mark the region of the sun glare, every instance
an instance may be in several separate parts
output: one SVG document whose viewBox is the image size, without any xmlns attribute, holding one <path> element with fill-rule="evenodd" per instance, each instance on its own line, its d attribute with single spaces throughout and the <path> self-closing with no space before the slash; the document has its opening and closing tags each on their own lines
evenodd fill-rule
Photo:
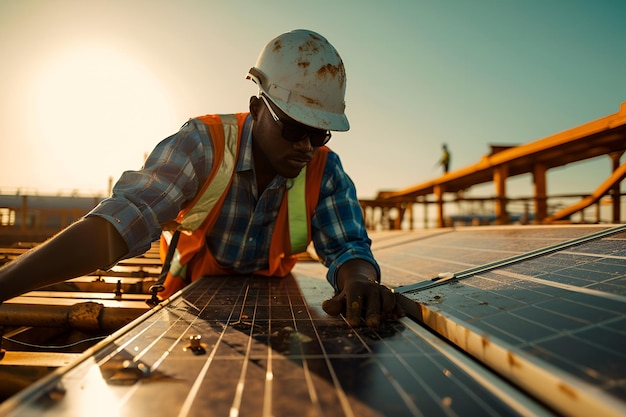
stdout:
<svg viewBox="0 0 626 417">
<path fill-rule="evenodd" d="M 70 50 L 60 55 L 42 70 L 35 84 L 32 96 L 34 101 L 34 131 L 39 151 L 45 151 L 46 158 L 53 169 L 57 182 L 67 188 L 93 187 L 88 178 L 94 178 L 94 185 L 103 188 L 107 176 L 116 176 L 124 170 L 138 168 L 145 153 L 151 150 L 157 139 L 162 139 L 164 132 L 170 132 L 175 123 L 170 103 L 159 80 L 150 71 L 129 57 L 115 50 L 103 48 L 84 47 Z"/>
</svg>

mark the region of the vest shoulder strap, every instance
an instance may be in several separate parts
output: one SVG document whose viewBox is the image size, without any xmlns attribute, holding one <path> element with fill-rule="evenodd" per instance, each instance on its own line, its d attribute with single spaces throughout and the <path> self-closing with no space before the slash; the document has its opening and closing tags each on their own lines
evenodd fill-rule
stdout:
<svg viewBox="0 0 626 417">
<path fill-rule="evenodd" d="M 189 234 L 198 229 L 215 206 L 217 202 L 229 186 L 236 164 L 241 132 L 240 124 L 244 118 L 239 115 L 211 115 L 200 118 L 209 129 L 214 145 L 214 161 L 212 170 L 207 180 L 194 200 L 178 214 L 177 220 L 179 224 L 178 229 Z"/>
</svg>

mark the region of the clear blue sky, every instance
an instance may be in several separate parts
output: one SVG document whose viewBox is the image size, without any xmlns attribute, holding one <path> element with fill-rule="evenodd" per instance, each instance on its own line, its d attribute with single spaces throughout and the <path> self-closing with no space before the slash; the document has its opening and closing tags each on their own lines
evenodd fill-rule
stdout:
<svg viewBox="0 0 626 417">
<path fill-rule="evenodd" d="M 69 192 L 76 189 L 86 193 L 106 192 L 109 177 L 116 179 L 125 169 L 137 169 L 157 142 L 175 132 L 187 118 L 203 114 L 246 111 L 249 96 L 257 91 L 244 77 L 265 43 L 275 35 L 296 28 L 309 28 L 326 36 L 342 55 L 348 74 L 347 113 L 352 127 L 349 132 L 336 134 L 329 145 L 339 153 L 362 198 L 373 197 L 379 190 L 399 189 L 436 177 L 441 144 L 446 141 L 452 152 L 452 170 L 474 163 L 488 152 L 488 144 L 524 144 L 616 112 L 626 97 L 626 2 L 619 0 L 533 0 L 369 1 L 365 0 L 281 1 L 134 0 L 130 1 L 0 0 L 0 193 L 20 189 L 44 193 Z M 590 192 L 610 172 L 607 158 L 549 173 L 548 192 Z M 509 193 L 529 196 L 530 178 L 510 181 Z"/>
</svg>

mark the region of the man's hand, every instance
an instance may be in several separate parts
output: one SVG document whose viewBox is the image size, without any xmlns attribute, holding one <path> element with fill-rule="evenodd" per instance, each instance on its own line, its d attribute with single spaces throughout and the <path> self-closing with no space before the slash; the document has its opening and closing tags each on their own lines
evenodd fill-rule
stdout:
<svg viewBox="0 0 626 417">
<path fill-rule="evenodd" d="M 376 270 L 369 262 L 360 260 L 352 260 L 343 265 L 338 272 L 337 283 L 341 291 L 334 297 L 323 302 L 322 307 L 327 314 L 335 316 L 343 313 L 351 326 L 360 326 L 364 318 L 368 327 L 378 327 L 383 320 L 397 319 L 404 315 L 397 304 L 395 295 L 390 289 L 376 282 Z"/>
</svg>

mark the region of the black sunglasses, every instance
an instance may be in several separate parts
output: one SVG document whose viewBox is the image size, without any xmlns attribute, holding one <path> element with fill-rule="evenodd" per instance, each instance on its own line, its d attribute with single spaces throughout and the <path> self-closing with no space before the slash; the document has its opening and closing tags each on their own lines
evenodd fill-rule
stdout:
<svg viewBox="0 0 626 417">
<path fill-rule="evenodd" d="M 281 134 L 284 139 L 291 142 L 298 142 L 308 138 L 313 147 L 320 147 L 326 144 L 331 139 L 331 135 L 330 131 L 325 131 L 318 129 L 308 128 L 300 124 L 286 123 L 282 122 L 278 116 L 274 111 L 265 96 L 261 94 L 260 96 L 268 109 L 274 120 L 281 129 Z"/>
</svg>

